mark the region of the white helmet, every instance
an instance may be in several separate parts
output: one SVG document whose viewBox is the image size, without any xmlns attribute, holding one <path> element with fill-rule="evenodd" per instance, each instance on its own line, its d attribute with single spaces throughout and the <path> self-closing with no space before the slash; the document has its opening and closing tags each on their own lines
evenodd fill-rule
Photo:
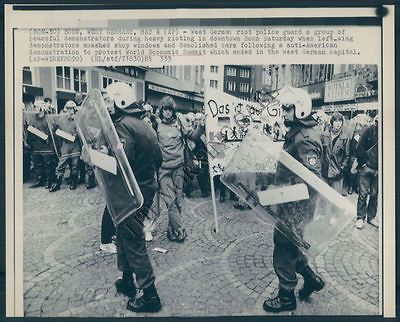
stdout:
<svg viewBox="0 0 400 322">
<path fill-rule="evenodd" d="M 143 106 L 143 110 L 147 112 L 149 112 L 153 110 L 153 108 L 150 104 L 146 104 Z"/>
<path fill-rule="evenodd" d="M 199 112 L 195 114 L 195 119 L 198 120 L 202 120 L 204 115 L 204 114 Z"/>
<path fill-rule="evenodd" d="M 310 115 L 312 110 L 312 103 L 311 98 L 307 91 L 303 89 L 298 88 L 294 88 L 290 86 L 285 86 L 278 91 L 278 95 L 276 98 L 281 104 L 285 106 L 294 105 L 295 107 L 295 115 L 297 119 L 303 119 Z"/>
<path fill-rule="evenodd" d="M 36 102 L 35 100 L 34 106 L 37 110 L 44 111 L 48 111 L 47 106 L 43 100 L 37 100 Z"/>
<path fill-rule="evenodd" d="M 195 114 L 192 112 L 190 112 L 186 114 L 186 119 L 189 121 L 193 122 L 195 119 Z"/>
<path fill-rule="evenodd" d="M 76 103 L 74 101 L 70 100 L 68 101 L 67 101 L 64 107 L 64 109 L 74 109 L 74 111 L 77 107 Z"/>
<path fill-rule="evenodd" d="M 109 98 L 114 101 L 115 106 L 121 109 L 124 109 L 130 106 L 137 101 L 136 91 L 132 87 L 125 83 L 121 82 L 115 82 L 109 85 L 108 85 L 105 91 L 109 94 Z"/>
</svg>

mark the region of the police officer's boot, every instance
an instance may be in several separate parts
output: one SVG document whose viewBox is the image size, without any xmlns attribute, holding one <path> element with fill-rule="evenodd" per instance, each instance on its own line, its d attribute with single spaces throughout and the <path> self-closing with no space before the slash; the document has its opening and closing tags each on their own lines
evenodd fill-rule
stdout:
<svg viewBox="0 0 400 322">
<path fill-rule="evenodd" d="M 58 176 L 60 177 L 56 177 L 56 179 L 54 183 L 52 183 L 51 188 L 50 186 L 49 192 L 54 192 L 60 189 L 61 184 L 62 180 L 62 176 Z"/>
<path fill-rule="evenodd" d="M 91 189 L 95 187 L 96 187 L 95 178 L 96 177 L 92 174 L 93 175 L 89 175 L 88 178 L 88 182 L 86 186 L 87 189 Z"/>
<path fill-rule="evenodd" d="M 71 190 L 75 190 L 77 187 L 77 182 L 78 180 L 77 175 L 71 175 L 71 182 L 69 188 Z"/>
<path fill-rule="evenodd" d="M 160 311 L 162 307 L 161 302 L 156 289 L 154 283 L 147 288 L 143 289 L 143 294 L 140 298 L 134 299 L 130 299 L 127 304 L 127 309 L 134 312 L 156 312 Z"/>
<path fill-rule="evenodd" d="M 186 233 L 185 229 L 182 229 L 178 231 L 176 235 L 176 241 L 180 243 L 183 243 L 185 240 L 187 236 Z"/>
<path fill-rule="evenodd" d="M 300 273 L 303 277 L 304 278 L 304 282 L 303 286 L 299 291 L 299 297 L 300 299 L 304 299 L 308 297 L 315 291 L 319 291 L 325 286 L 325 282 L 323 281 L 322 277 L 314 273 L 314 271 L 307 265 L 305 269 L 301 272 Z"/>
<path fill-rule="evenodd" d="M 126 271 L 128 272 L 123 272 L 123 277 L 122 279 L 118 279 L 115 283 L 116 289 L 118 293 L 122 293 L 130 298 L 135 298 L 136 294 L 136 288 L 133 281 L 132 272 Z"/>
<path fill-rule="evenodd" d="M 295 310 L 297 305 L 296 300 L 294 293 L 294 291 L 289 291 L 282 289 L 280 289 L 277 296 L 274 298 L 268 298 L 268 299 L 264 301 L 263 306 L 264 310 L 268 312 L 272 312 L 276 313 L 284 311 L 290 311 Z"/>
</svg>

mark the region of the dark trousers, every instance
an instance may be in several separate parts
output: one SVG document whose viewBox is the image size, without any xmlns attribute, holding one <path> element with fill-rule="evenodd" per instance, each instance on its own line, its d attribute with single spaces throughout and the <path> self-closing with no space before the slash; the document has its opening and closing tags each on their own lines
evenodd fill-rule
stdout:
<svg viewBox="0 0 400 322">
<path fill-rule="evenodd" d="M 378 184 L 378 179 L 377 170 L 372 169 L 365 165 L 359 171 L 359 186 L 357 208 L 357 219 L 363 219 L 366 217 L 368 221 L 375 218 L 377 210 Z M 369 200 L 367 205 L 368 192 L 369 194 Z"/>
<path fill-rule="evenodd" d="M 33 171 L 35 175 L 35 179 L 43 182 L 47 181 L 52 182 L 55 174 L 55 170 L 57 163 L 56 157 L 55 154 L 32 154 Z"/>
<path fill-rule="evenodd" d="M 112 242 L 112 238 L 116 233 L 115 227 L 110 214 L 107 207 L 105 207 L 102 218 L 101 227 L 101 243 L 103 244 L 107 244 Z"/>
<path fill-rule="evenodd" d="M 285 290 L 290 292 L 294 290 L 297 284 L 298 279 L 296 273 L 300 273 L 304 270 L 307 265 L 307 259 L 303 253 L 281 233 L 276 229 L 274 231 L 274 242 L 273 261 L 273 265 L 275 272 L 278 277 L 279 281 L 279 287 Z"/>
<path fill-rule="evenodd" d="M 206 167 L 204 167 L 201 172 L 197 177 L 197 179 L 202 195 L 206 195 L 209 194 L 210 190 L 210 184 L 209 171 L 208 166 Z"/>
<path fill-rule="evenodd" d="M 219 192 L 220 199 L 225 199 L 226 193 L 226 189 L 227 189 L 220 179 L 220 175 L 215 175 L 214 178 L 215 189 Z M 230 199 L 233 200 L 238 200 L 237 196 L 230 190 L 229 189 L 230 195 Z"/>
<path fill-rule="evenodd" d="M 86 170 L 86 163 L 81 159 L 79 159 L 78 164 L 79 177 L 79 181 L 80 183 L 84 183 L 85 182 Z"/>
<path fill-rule="evenodd" d="M 77 176 L 78 174 L 78 170 L 79 156 L 72 156 L 74 157 L 68 156 L 62 156 L 59 161 L 56 170 L 56 176 L 61 178 L 64 174 L 67 165 L 69 165 L 71 173 L 71 176 Z"/>
<path fill-rule="evenodd" d="M 143 221 L 147 214 L 151 206 L 151 203 L 145 201 L 145 204 L 136 214 L 129 217 L 117 226 L 117 259 L 118 269 L 123 272 L 134 272 L 139 289 L 145 289 L 155 282 L 155 278 L 153 270 L 147 251 L 145 237 L 143 227 Z"/>
<path fill-rule="evenodd" d="M 24 147 L 23 152 L 23 182 L 24 182 L 28 181 L 30 177 L 31 161 L 31 155 L 28 149 Z"/>
</svg>

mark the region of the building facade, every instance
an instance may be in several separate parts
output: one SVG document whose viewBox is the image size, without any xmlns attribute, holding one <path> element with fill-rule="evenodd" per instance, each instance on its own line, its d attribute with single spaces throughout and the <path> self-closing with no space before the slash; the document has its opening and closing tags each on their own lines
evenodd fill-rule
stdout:
<svg viewBox="0 0 400 322">
<path fill-rule="evenodd" d="M 252 67 L 247 65 L 224 65 L 224 79 L 223 90 L 227 93 L 245 100 L 250 100 L 252 97 L 252 92 L 251 88 L 252 82 Z"/>
<path fill-rule="evenodd" d="M 204 101 L 203 88 L 203 77 L 204 67 L 200 65 L 185 65 L 181 66 L 165 66 L 161 68 L 149 68 L 146 73 L 145 79 L 146 83 L 145 97 L 146 102 L 156 107 L 160 107 L 159 103 L 162 98 L 167 95 L 170 95 L 176 102 L 178 111 L 183 113 L 192 112 L 199 112 L 203 110 Z"/>
<path fill-rule="evenodd" d="M 181 112 L 196 111 L 202 111 L 204 101 L 202 92 L 203 72 L 202 66 L 187 65 L 189 66 L 166 66 L 160 69 L 155 69 L 139 66 L 82 67 L 65 66 L 49 67 L 24 67 L 22 72 L 23 76 L 23 99 L 30 97 L 37 100 L 47 97 L 51 98 L 57 111 L 61 111 L 68 100 L 73 100 L 77 91 L 86 94 L 92 89 L 96 88 L 102 91 L 110 84 L 114 82 L 125 82 L 135 89 L 138 101 L 146 101 L 153 105 L 158 106 L 160 99 L 166 95 L 171 95 L 176 101 L 178 108 Z"/>
<path fill-rule="evenodd" d="M 326 112 L 341 111 L 348 119 L 359 113 L 367 113 L 374 115 L 379 108 L 378 95 L 378 65 L 340 64 L 335 65 L 331 64 L 321 65 L 268 65 L 268 74 L 267 78 L 271 78 L 271 90 L 277 90 L 286 85 L 302 88 L 308 91 L 312 99 L 313 110 L 321 109 Z"/>
</svg>

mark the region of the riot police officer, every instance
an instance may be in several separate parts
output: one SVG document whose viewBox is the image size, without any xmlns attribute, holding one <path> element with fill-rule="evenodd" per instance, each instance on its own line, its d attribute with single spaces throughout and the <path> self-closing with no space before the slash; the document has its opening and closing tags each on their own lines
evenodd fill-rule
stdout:
<svg viewBox="0 0 400 322">
<path fill-rule="evenodd" d="M 311 116 L 311 98 L 305 90 L 285 86 L 279 93 L 277 98 L 282 106 L 285 126 L 289 128 L 286 134 L 283 149 L 303 165 L 319 177 L 321 177 L 321 168 L 322 146 L 320 136 L 315 127 L 317 123 Z M 289 311 L 296 309 L 296 298 L 294 294 L 294 290 L 297 284 L 297 272 L 304 277 L 304 284 L 298 293 L 301 299 L 307 298 L 312 292 L 321 290 L 324 286 L 324 282 L 320 276 L 316 275 L 307 263 L 307 259 L 300 249 L 289 241 L 279 230 L 275 229 L 274 236 L 273 266 L 279 280 L 279 291 L 277 297 L 267 299 L 263 305 L 264 310 L 271 312 Z M 299 235 L 303 236 L 305 223 L 311 220 L 314 213 L 317 194 L 312 188 L 308 187 L 310 199 L 287 203 L 278 205 L 278 215 L 283 222 Z M 274 181 L 277 185 L 301 182 L 299 178 L 280 163 L 278 163 Z"/>
<path fill-rule="evenodd" d="M 78 134 L 74 118 L 77 107 L 75 101 L 67 101 L 64 107 L 67 116 L 59 119 L 57 121 L 54 125 L 53 132 L 54 134 L 58 128 L 73 136 L 74 140 L 72 141 L 62 138 L 60 149 L 60 153 L 61 155 L 55 172 L 56 176 L 56 179 L 48 191 L 52 192 L 59 190 L 66 167 L 69 165 L 70 169 L 70 184 L 69 188 L 72 190 L 76 189 L 78 176 L 78 164 L 81 152 L 81 145 L 78 138 Z"/>
<path fill-rule="evenodd" d="M 115 284 L 118 292 L 125 294 L 131 298 L 127 304 L 127 309 L 136 312 L 158 312 L 161 308 L 161 303 L 155 285 L 155 278 L 150 260 L 147 253 L 145 237 L 143 227 L 143 222 L 149 211 L 158 186 L 155 174 L 161 165 L 162 157 L 156 134 L 143 118 L 145 113 L 142 105 L 136 102 L 136 94 L 130 86 L 120 81 L 109 85 L 106 89 L 108 96 L 106 103 L 120 141 L 124 144 L 124 149 L 144 199 L 143 207 L 116 226 L 117 246 L 117 256 L 118 268 L 123 274 L 122 279 L 118 279 Z M 133 273 L 139 288 L 143 290 L 143 295 L 135 300 L 136 290 L 133 281 Z"/>
</svg>

